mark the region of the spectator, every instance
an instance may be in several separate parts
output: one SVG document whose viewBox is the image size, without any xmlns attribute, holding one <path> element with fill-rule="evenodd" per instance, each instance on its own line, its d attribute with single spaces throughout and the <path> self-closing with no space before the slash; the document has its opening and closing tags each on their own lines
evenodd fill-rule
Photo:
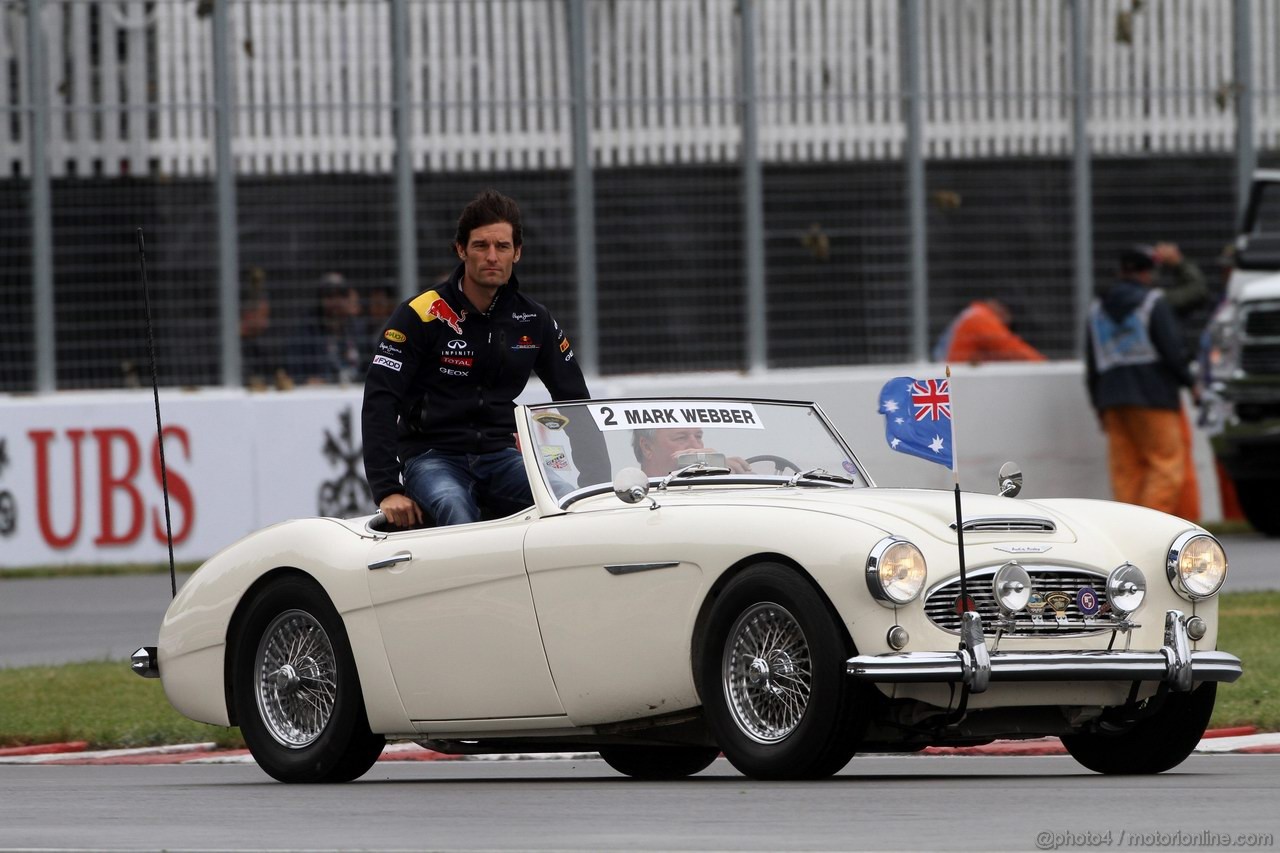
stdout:
<svg viewBox="0 0 1280 853">
<path fill-rule="evenodd" d="M 934 348 L 932 354 L 934 361 L 976 364 L 987 361 L 1044 361 L 1046 357 L 1011 330 L 1012 314 L 1007 305 L 996 298 L 974 301 L 954 318 Z"/>
<path fill-rule="evenodd" d="M 283 391 L 292 387 L 292 380 L 282 365 L 282 349 L 279 337 L 271 333 L 271 307 L 265 283 L 265 273 L 260 267 L 253 267 L 249 273 L 249 280 L 240 296 L 239 332 L 243 382 L 252 390 L 264 390 L 272 384 Z"/>
<path fill-rule="evenodd" d="M 365 304 L 362 319 L 361 339 L 376 352 L 378 337 L 398 304 L 395 287 L 389 283 L 379 283 L 370 287 L 365 294 Z"/>
<path fill-rule="evenodd" d="M 1182 331 L 1184 347 L 1189 357 L 1194 361 L 1198 354 L 1201 336 L 1214 306 L 1212 294 L 1199 267 L 1185 258 L 1177 244 L 1170 242 L 1155 243 L 1150 251 L 1157 268 L 1157 280 L 1178 320 Z"/>
<path fill-rule="evenodd" d="M 309 326 L 305 326 L 303 334 L 294 338 L 289 349 L 291 372 L 297 380 L 309 383 L 350 383 L 360 376 L 364 367 L 360 330 L 360 299 L 357 289 L 339 272 L 329 272 L 322 276 L 318 285 L 316 311 Z"/>
<path fill-rule="evenodd" d="M 1120 254 L 1118 280 L 1103 289 L 1089 309 L 1086 352 L 1088 393 L 1108 437 L 1110 475 L 1114 497 L 1123 502 L 1139 504 L 1171 513 L 1175 513 L 1188 471 L 1182 434 L 1180 388 L 1186 385 L 1198 399 L 1175 314 L 1155 282 L 1155 260 L 1149 247 L 1133 247 Z"/>
</svg>

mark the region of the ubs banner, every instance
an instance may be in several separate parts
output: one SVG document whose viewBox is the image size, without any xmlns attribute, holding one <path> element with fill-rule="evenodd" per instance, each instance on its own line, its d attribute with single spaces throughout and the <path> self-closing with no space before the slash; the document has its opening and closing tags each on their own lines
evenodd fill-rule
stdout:
<svg viewBox="0 0 1280 853">
<path fill-rule="evenodd" d="M 374 511 L 363 475 L 359 421 L 361 390 L 357 389 L 304 389 L 284 394 L 254 394 L 232 391 L 162 391 L 161 398 L 170 513 L 176 561 L 201 560 L 255 529 L 290 518 L 317 515 L 352 516 Z M 154 407 L 150 393 L 122 392 L 97 394 L 62 394 L 0 402 L 0 569 L 78 563 L 167 562 L 165 518 Z"/>
</svg>

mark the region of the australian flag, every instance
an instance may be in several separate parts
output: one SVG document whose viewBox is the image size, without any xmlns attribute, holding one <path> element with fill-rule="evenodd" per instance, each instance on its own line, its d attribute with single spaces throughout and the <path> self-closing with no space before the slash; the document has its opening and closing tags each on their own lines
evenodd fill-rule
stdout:
<svg viewBox="0 0 1280 853">
<path fill-rule="evenodd" d="M 897 377 L 884 384 L 880 396 L 879 412 L 886 417 L 886 438 L 891 449 L 944 465 L 954 471 L 952 418 L 949 379 L 916 379 L 908 377 Z"/>
</svg>

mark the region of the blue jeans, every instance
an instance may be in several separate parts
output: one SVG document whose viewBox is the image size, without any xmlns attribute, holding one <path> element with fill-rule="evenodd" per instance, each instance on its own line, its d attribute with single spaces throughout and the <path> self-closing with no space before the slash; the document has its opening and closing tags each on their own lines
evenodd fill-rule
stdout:
<svg viewBox="0 0 1280 853">
<path fill-rule="evenodd" d="M 504 517 L 533 505 L 533 499 L 521 455 L 514 447 L 481 454 L 466 454 L 432 450 L 411 458 L 405 463 L 403 479 L 407 495 L 431 515 L 438 526 L 468 523 L 480 520 L 482 506 L 496 517 Z"/>
</svg>

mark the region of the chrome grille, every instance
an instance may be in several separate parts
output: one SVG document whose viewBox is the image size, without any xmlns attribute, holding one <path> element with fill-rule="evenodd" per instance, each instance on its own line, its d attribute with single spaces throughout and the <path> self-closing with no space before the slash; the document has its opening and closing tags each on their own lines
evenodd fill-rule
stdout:
<svg viewBox="0 0 1280 853">
<path fill-rule="evenodd" d="M 1280 344 L 1270 343 L 1265 344 L 1253 343 L 1246 343 L 1241 350 L 1241 369 L 1248 374 L 1273 374 L 1280 373 Z"/>
<path fill-rule="evenodd" d="M 964 520 L 963 527 L 963 532 L 1030 532 L 1051 533 L 1056 531 L 1056 525 L 1051 520 L 1037 517 L 1012 516 L 1008 517 L 986 517 Z M 955 529 L 954 521 L 950 526 Z"/>
<path fill-rule="evenodd" d="M 1272 303 L 1266 303 L 1249 309 L 1245 315 L 1244 324 L 1244 333 L 1251 337 L 1280 337 L 1280 306 Z"/>
<path fill-rule="evenodd" d="M 1019 562 L 1032 578 L 1033 590 L 1043 595 L 1058 591 L 1065 593 L 1069 599 L 1062 621 L 1058 620 L 1054 611 L 1046 605 L 1040 622 L 1034 621 L 1031 614 L 1025 610 L 1016 615 L 1014 627 L 1004 632 L 1004 636 L 1037 636 L 1090 633 L 1110 629 L 1106 592 L 1106 574 L 1085 569 L 1027 564 Z M 961 618 L 956 605 L 960 594 L 960 580 L 956 577 L 927 591 L 924 604 L 927 617 L 938 627 L 959 633 Z M 993 590 L 993 579 L 998 567 L 988 567 L 967 572 L 967 591 L 982 618 L 984 634 L 994 636 L 1000 614 Z M 1086 586 L 1091 587 L 1098 598 L 1100 611 L 1087 622 L 1079 610 L 1076 599 L 1077 591 Z"/>
</svg>

